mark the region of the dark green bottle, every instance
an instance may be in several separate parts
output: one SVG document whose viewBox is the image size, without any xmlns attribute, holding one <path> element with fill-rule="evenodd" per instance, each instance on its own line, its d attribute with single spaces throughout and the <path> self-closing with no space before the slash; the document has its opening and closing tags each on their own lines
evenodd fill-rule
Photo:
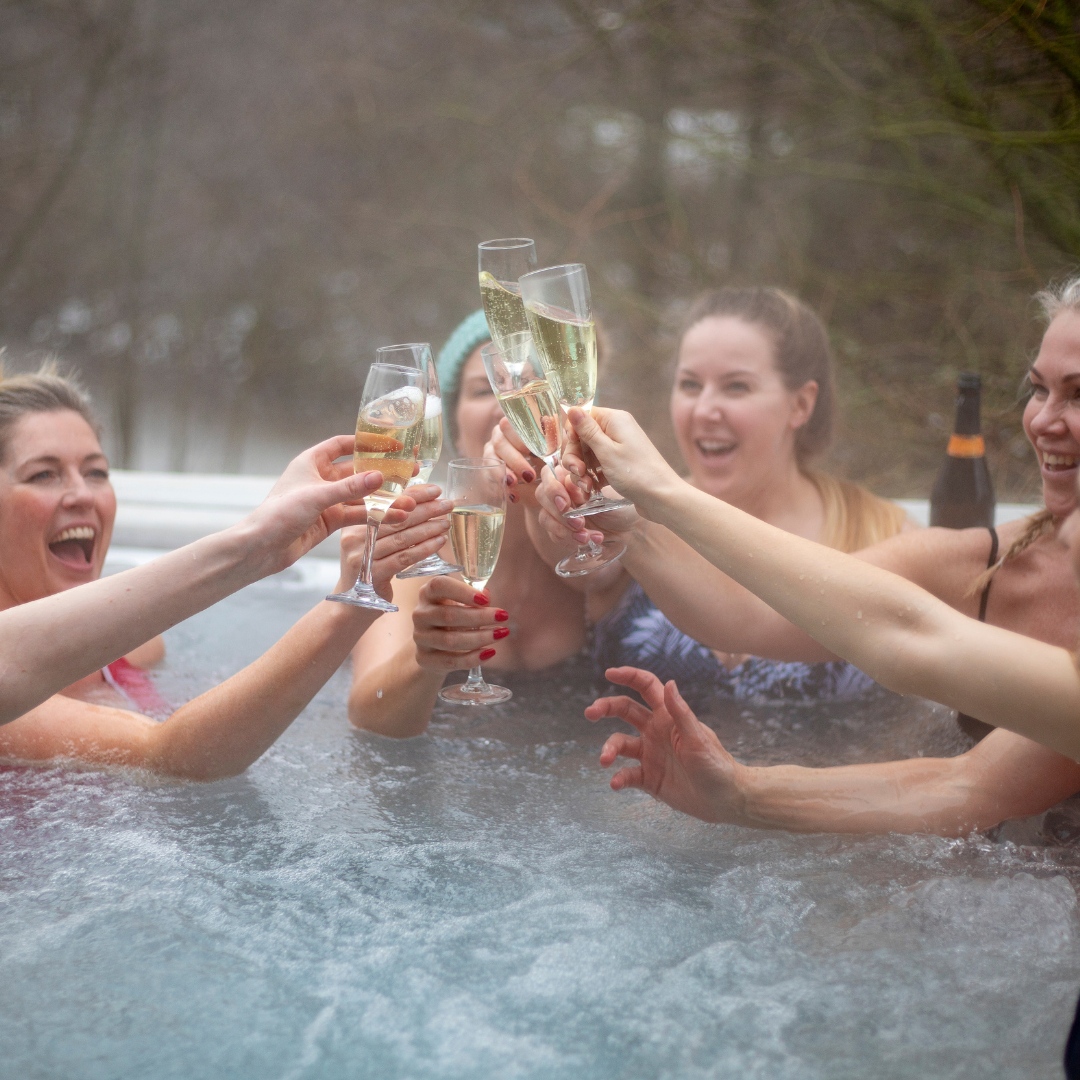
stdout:
<svg viewBox="0 0 1080 1080">
<path fill-rule="evenodd" d="M 995 500 L 990 476 L 985 457 L 985 446 L 980 423 L 981 380 L 978 374 L 963 373 L 958 377 L 956 415 L 953 432 L 948 445 L 946 459 L 935 482 L 930 499 L 930 525 L 952 528 L 989 527 L 994 523 Z"/>
</svg>

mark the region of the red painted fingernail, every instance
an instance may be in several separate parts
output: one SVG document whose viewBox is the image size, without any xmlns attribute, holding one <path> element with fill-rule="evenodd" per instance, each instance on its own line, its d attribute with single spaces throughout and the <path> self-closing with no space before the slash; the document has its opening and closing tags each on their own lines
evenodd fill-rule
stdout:
<svg viewBox="0 0 1080 1080">
<path fill-rule="evenodd" d="M 500 640 L 510 635 L 510 629 L 507 627 L 498 627 L 493 632 L 493 636 L 494 640 Z"/>
<path fill-rule="evenodd" d="M 492 658 L 496 655 L 496 650 L 491 648 L 483 650 L 479 655 L 479 659 L 481 662 L 486 661 Z"/>
<path fill-rule="evenodd" d="M 518 500 L 518 496 L 514 492 L 510 492 L 507 497 L 512 504 L 516 504 Z"/>
<path fill-rule="evenodd" d="M 535 479 L 535 475 L 531 470 L 527 469 L 522 471 L 522 476 L 523 480 L 527 483 L 532 483 Z"/>
<path fill-rule="evenodd" d="M 473 602 L 478 606 L 487 606 L 490 602 L 489 598 L 488 598 L 481 593 L 474 594 Z"/>
<path fill-rule="evenodd" d="M 513 486 L 515 482 L 515 477 L 509 472 L 506 476 L 506 486 Z"/>
<path fill-rule="evenodd" d="M 509 620 L 509 616 L 508 612 L 502 609 L 497 609 L 494 613 L 494 620 L 500 622 L 505 622 Z"/>
</svg>

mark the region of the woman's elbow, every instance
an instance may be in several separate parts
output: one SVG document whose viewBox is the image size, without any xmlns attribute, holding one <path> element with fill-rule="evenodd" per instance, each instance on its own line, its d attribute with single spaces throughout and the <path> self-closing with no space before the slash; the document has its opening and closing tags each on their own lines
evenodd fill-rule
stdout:
<svg viewBox="0 0 1080 1080">
<path fill-rule="evenodd" d="M 348 701 L 348 718 L 352 726 L 360 730 L 393 738 L 405 739 L 423 735 L 427 730 L 430 719 L 430 711 L 417 710 L 410 715 L 405 715 L 405 710 L 393 708 L 395 703 L 387 698 L 380 689 L 374 691 L 354 689 Z"/>
</svg>

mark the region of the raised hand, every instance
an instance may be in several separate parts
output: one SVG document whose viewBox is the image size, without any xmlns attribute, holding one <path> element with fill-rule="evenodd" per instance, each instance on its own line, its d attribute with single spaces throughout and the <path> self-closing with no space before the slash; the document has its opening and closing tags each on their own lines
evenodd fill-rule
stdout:
<svg viewBox="0 0 1080 1080">
<path fill-rule="evenodd" d="M 640 510 L 647 515 L 648 497 L 663 487 L 683 482 L 655 447 L 630 413 L 624 411 L 606 409 L 594 406 L 590 414 L 579 408 L 570 409 L 568 415 L 572 432 L 564 449 L 562 460 L 564 465 L 577 475 L 585 475 L 582 443 L 587 444 L 600 461 L 606 480 L 622 495 L 633 500 Z"/>
<path fill-rule="evenodd" d="M 540 474 L 544 463 L 531 453 L 514 430 L 508 419 L 503 417 L 493 429 L 489 440 L 484 449 L 484 456 L 502 460 L 508 468 L 508 485 L 512 488 L 518 484 L 532 484 Z"/>
<path fill-rule="evenodd" d="M 442 549 L 450 523 L 449 514 L 453 507 L 452 501 L 440 498 L 441 489 L 432 483 L 408 488 L 408 496 L 401 496 L 394 506 L 399 508 L 405 498 L 415 506 L 410 512 L 390 510 L 384 519 L 375 548 L 372 570 L 374 588 L 386 599 L 392 599 L 392 580 L 396 574 Z M 341 580 L 346 590 L 355 581 L 361 567 L 366 539 L 366 530 L 359 528 L 344 529 L 341 538 Z M 391 520 L 391 513 L 402 520 L 388 526 L 386 522 Z"/>
<path fill-rule="evenodd" d="M 646 706 L 626 696 L 600 698 L 584 711 L 591 722 L 610 716 L 624 720 L 640 733 L 636 736 L 616 732 L 604 743 L 599 762 L 607 768 L 620 757 L 632 759 L 639 764 L 621 767 L 610 779 L 611 789 L 639 788 L 679 811 L 712 822 L 741 821 L 743 799 L 739 785 L 743 769 L 724 748 L 715 733 L 697 719 L 679 693 L 674 680 L 664 685 L 652 673 L 631 667 L 609 668 L 605 674 L 610 682 L 633 689 L 645 700 Z"/>
<path fill-rule="evenodd" d="M 441 672 L 469 669 L 494 657 L 497 642 L 509 636 L 508 612 L 491 608 L 487 596 L 460 580 L 449 576 L 434 577 L 426 582 L 420 592 L 419 601 L 413 613 L 414 640 L 417 663 L 426 670 Z"/>
<path fill-rule="evenodd" d="M 265 573 L 286 568 L 340 527 L 365 523 L 366 519 L 363 497 L 381 486 L 382 478 L 379 472 L 354 473 L 351 457 L 355 441 L 352 435 L 331 438 L 300 454 L 288 465 L 266 499 L 239 526 L 266 562 Z M 394 505 L 399 509 L 388 512 L 386 520 L 401 522 L 415 505 L 411 497 L 404 496 Z"/>
</svg>

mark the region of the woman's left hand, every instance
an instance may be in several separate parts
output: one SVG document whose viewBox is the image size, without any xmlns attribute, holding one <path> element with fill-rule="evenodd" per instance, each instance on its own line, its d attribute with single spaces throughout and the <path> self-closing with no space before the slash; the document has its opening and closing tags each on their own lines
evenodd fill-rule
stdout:
<svg viewBox="0 0 1080 1080">
<path fill-rule="evenodd" d="M 503 461 L 507 469 L 508 499 L 515 503 L 526 492 L 513 490 L 520 485 L 530 485 L 537 479 L 543 467 L 543 462 L 531 454 L 512 427 L 508 419 L 504 416 L 494 428 L 483 452 L 485 457 L 490 457 Z"/>
<path fill-rule="evenodd" d="M 392 599 L 392 579 L 396 574 L 423 559 L 440 551 L 444 544 L 450 525 L 449 515 L 453 508 L 452 501 L 440 498 L 441 489 L 432 483 L 410 487 L 407 492 L 417 505 L 400 524 L 380 527 L 373 560 L 372 577 L 375 590 L 386 599 Z M 367 526 L 341 530 L 341 578 L 338 591 L 346 591 L 351 588 L 361 571 L 366 540 Z"/>
<path fill-rule="evenodd" d="M 633 689 L 646 701 L 646 707 L 626 696 L 599 699 L 584 711 L 591 722 L 606 717 L 618 717 L 637 729 L 639 736 L 614 733 L 601 748 L 600 765 L 609 767 L 619 756 L 633 759 L 639 764 L 622 768 L 611 777 L 611 789 L 639 788 L 677 810 L 710 822 L 740 821 L 744 802 L 739 785 L 743 767 L 736 763 L 710 728 L 699 722 L 678 691 L 674 680 L 664 684 L 650 672 L 630 667 L 608 669 L 605 674 L 610 682 Z"/>
</svg>

